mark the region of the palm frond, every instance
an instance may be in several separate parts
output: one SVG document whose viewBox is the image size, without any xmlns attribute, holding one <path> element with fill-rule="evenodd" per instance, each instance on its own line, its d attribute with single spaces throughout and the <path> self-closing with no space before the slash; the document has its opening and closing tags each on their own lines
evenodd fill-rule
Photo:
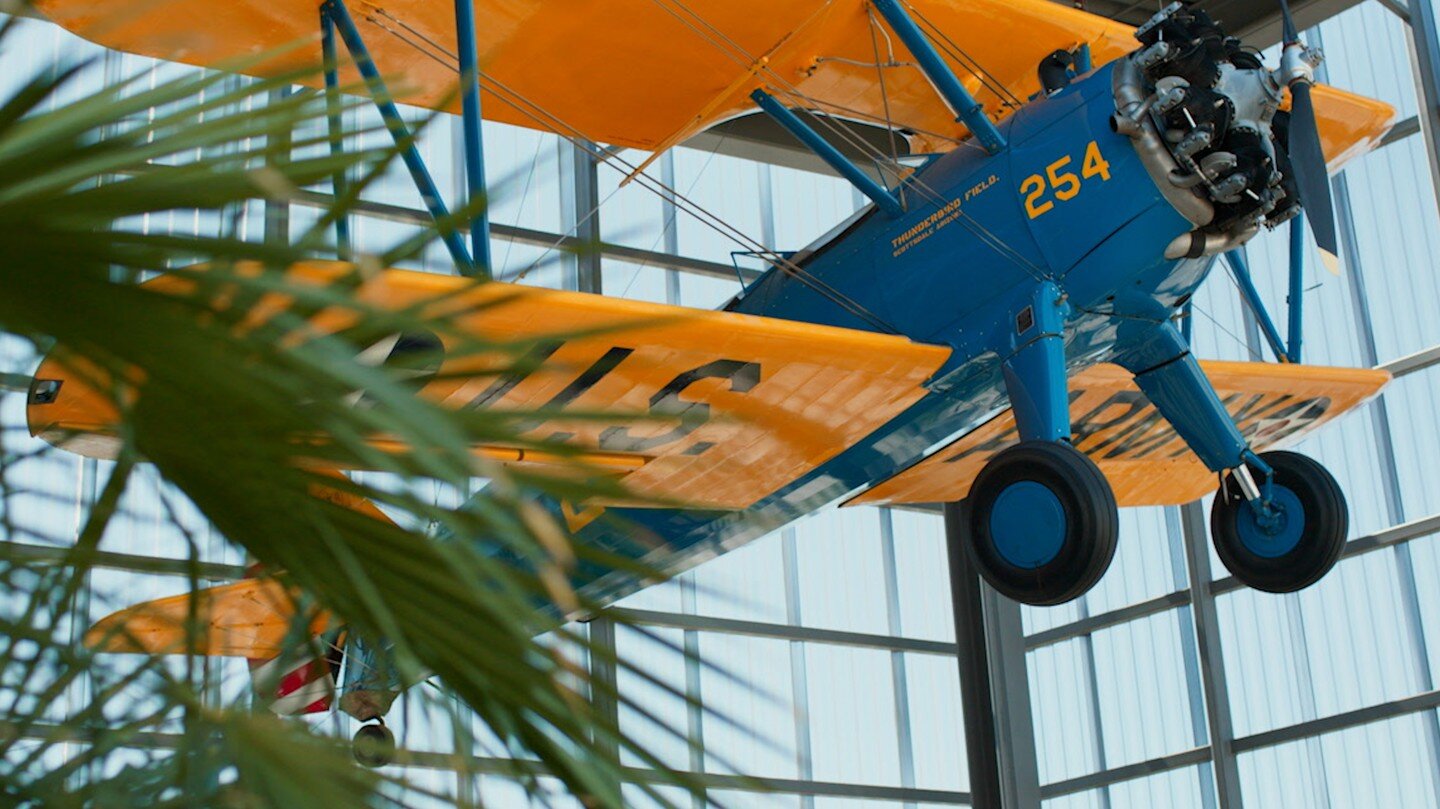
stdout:
<svg viewBox="0 0 1440 809">
<path fill-rule="evenodd" d="M 357 768 L 336 740 L 214 699 L 215 676 L 206 660 L 113 658 L 96 654 L 76 642 L 93 617 L 82 598 L 139 464 L 149 464 L 227 540 L 378 649 L 385 668 L 406 683 L 432 678 L 464 703 L 515 759 L 514 776 L 556 778 L 590 806 L 622 806 L 620 751 L 661 772 L 660 780 L 692 788 L 591 700 L 595 694 L 661 721 L 610 683 L 592 680 L 572 655 L 608 655 L 581 633 L 556 630 L 566 617 L 599 611 L 572 584 L 581 569 L 618 569 L 658 579 L 628 554 L 577 545 L 535 498 L 572 499 L 621 493 L 613 480 L 580 466 L 555 477 L 480 466 L 492 485 L 472 496 L 478 466 L 471 445 L 497 442 L 555 450 L 523 433 L 526 414 L 456 413 L 417 395 L 401 374 L 356 359 L 377 338 L 398 332 L 443 334 L 452 352 L 500 353 L 524 365 L 525 346 L 485 344 L 455 327 L 456 306 L 377 310 L 349 294 L 375 266 L 363 261 L 323 286 L 298 279 L 288 268 L 313 256 L 324 231 L 390 165 L 393 149 L 277 160 L 274 145 L 325 114 L 323 96 L 301 92 L 275 102 L 271 91 L 298 77 L 224 88 L 217 74 L 192 75 L 151 88 L 115 87 L 48 113 L 42 103 L 76 75 L 73 69 L 26 83 L 0 106 L 0 284 L 0 330 L 26 341 L 34 353 L 58 347 L 120 406 L 119 461 L 94 467 L 109 471 L 76 542 L 52 538 L 67 549 L 62 566 L 0 556 L 0 578 L 9 594 L 0 607 L 0 789 L 11 800 L 51 804 L 357 805 L 425 795 L 417 786 Z M 129 220 L 176 211 L 226 212 L 266 196 L 278 202 L 343 170 L 363 178 L 297 245 L 256 244 L 227 235 L 159 235 L 125 226 Z M 0 526 L 9 542 L 25 533 L 11 521 L 36 449 L 26 438 L 7 435 L 0 471 Z M 162 294 L 129 278 L 199 262 L 186 292 Z M 454 491 L 465 506 L 447 509 L 413 491 L 420 484 Z M 473 737 L 470 714 L 439 699 L 463 745 Z M 382 522 L 344 505 L 354 496 L 375 500 L 397 520 Z M 383 475 L 343 478 L 312 468 L 317 454 L 334 467 L 376 469 Z M 201 586 L 201 543 L 189 534 L 188 587 Z M 319 312 L 342 313 L 346 328 L 324 334 L 311 321 Z M 397 438 L 406 452 L 376 452 L 376 434 Z M 389 258 L 414 254 L 426 241 L 401 243 Z M 301 436 L 327 436 L 323 450 L 296 443 Z"/>
</svg>

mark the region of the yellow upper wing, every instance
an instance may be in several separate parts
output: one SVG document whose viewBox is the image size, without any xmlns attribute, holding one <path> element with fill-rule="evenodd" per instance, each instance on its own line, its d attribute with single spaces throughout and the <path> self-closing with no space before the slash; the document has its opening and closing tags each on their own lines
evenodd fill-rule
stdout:
<svg viewBox="0 0 1440 809">
<path fill-rule="evenodd" d="M 453 352 L 420 394 L 451 408 L 545 409 L 657 416 L 651 421 L 552 418 L 530 427 L 529 437 L 555 440 L 590 449 L 589 461 L 624 477 L 628 490 L 643 500 L 670 498 L 698 507 L 741 509 L 804 475 L 874 431 L 927 393 L 922 385 L 951 354 L 948 348 L 913 343 L 906 338 L 730 313 L 685 308 L 401 270 L 389 270 L 371 276 L 354 294 L 359 304 L 394 309 L 430 302 L 437 311 L 458 312 L 449 322 L 460 332 L 497 343 L 573 335 L 538 347 L 544 363 L 523 378 L 496 374 L 511 358 L 501 353 Z M 60 386 L 53 402 L 40 403 L 32 396 L 28 411 L 31 432 L 72 451 L 105 458 L 116 450 L 116 408 L 81 380 L 92 377 L 61 353 L 51 353 L 35 374 Z M 311 262 L 292 269 L 297 279 L 322 284 L 350 268 L 336 262 Z M 476 446 L 475 452 L 503 462 L 543 463 L 554 458 L 501 446 Z M 339 329 L 347 319 L 342 312 L 322 312 L 312 321 L 323 330 Z M 184 283 L 169 275 L 147 283 L 158 292 L 183 292 Z M 285 306 L 280 300 L 259 308 Z"/>
<path fill-rule="evenodd" d="M 889 120 L 914 133 L 915 151 L 946 151 L 967 134 L 899 43 L 879 25 L 872 36 L 872 15 L 864 0 L 498 0 L 475 0 L 481 68 L 490 81 L 483 101 L 486 118 L 538 129 L 567 131 L 600 142 L 650 150 L 672 144 L 753 107 L 748 94 L 762 84 L 793 95 L 791 103 L 875 123 Z M 220 3 L 192 0 L 36 0 L 40 9 L 59 24 L 95 42 L 125 51 L 210 67 L 227 65 L 258 76 L 320 62 L 315 0 L 235 0 Z M 1036 65 L 1049 52 L 1089 44 L 1097 66 L 1137 48 L 1130 26 L 1044 0 L 908 0 L 922 26 L 933 24 L 1012 96 L 1025 100 L 1039 90 Z M 451 0 L 347 1 L 376 61 L 402 101 L 422 106 L 459 110 L 452 57 L 456 34 Z M 1331 167 L 1373 146 L 1389 129 L 1395 112 L 1387 105 L 1330 88 L 1317 88 L 1315 99 Z M 973 72 L 952 62 L 967 85 L 997 119 L 1009 113 L 1008 103 Z M 311 44 L 257 64 L 255 55 L 300 42 Z M 882 60 L 906 63 L 886 70 L 883 89 L 875 68 L 877 42 Z M 545 110 L 546 116 L 517 101 L 522 96 Z"/>
</svg>

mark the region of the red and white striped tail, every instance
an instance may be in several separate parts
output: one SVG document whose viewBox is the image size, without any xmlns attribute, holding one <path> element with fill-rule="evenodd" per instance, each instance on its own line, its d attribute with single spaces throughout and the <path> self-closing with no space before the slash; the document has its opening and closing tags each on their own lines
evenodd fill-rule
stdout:
<svg viewBox="0 0 1440 809">
<path fill-rule="evenodd" d="M 293 716 L 328 712 L 332 706 L 336 690 L 336 673 L 331 660 L 322 656 L 299 661 L 291 654 L 268 659 L 251 659 L 249 663 L 252 685 L 256 689 L 256 700 L 267 701 L 270 710 L 281 716 Z M 295 667 L 284 670 L 287 665 Z"/>
<path fill-rule="evenodd" d="M 280 716 L 293 716 L 323 713 L 330 710 L 335 698 L 340 667 L 343 659 L 343 647 L 329 643 L 323 638 L 316 638 L 317 642 L 329 652 L 321 655 L 286 653 L 270 658 L 248 658 L 252 686 L 257 702 L 267 703 L 270 710 Z M 261 574 L 262 565 L 254 564 L 247 569 L 245 578 L 253 578 Z"/>
</svg>

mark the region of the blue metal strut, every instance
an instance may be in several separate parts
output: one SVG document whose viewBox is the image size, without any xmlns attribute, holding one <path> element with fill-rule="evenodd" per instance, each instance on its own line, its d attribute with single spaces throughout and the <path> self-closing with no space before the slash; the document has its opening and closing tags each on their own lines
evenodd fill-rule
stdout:
<svg viewBox="0 0 1440 809">
<path fill-rule="evenodd" d="M 982 146 L 992 155 L 1006 149 L 1006 140 L 985 113 L 983 107 L 959 80 L 922 31 L 916 25 L 899 0 L 872 0 L 874 5 L 911 52 L 922 70 L 957 116 L 974 134 Z"/>
<path fill-rule="evenodd" d="M 440 237 L 463 275 L 474 274 L 474 265 L 463 241 L 453 227 L 442 223 L 449 218 L 449 212 L 416 147 L 415 140 L 391 98 L 388 89 L 343 0 L 326 0 L 321 9 L 334 24 L 365 81 L 370 94 L 400 152 L 427 209 L 440 228 Z"/>
<path fill-rule="evenodd" d="M 1277 360 L 1281 362 L 1290 362 L 1284 343 L 1253 282 L 1247 262 L 1242 251 L 1238 249 L 1224 253 L 1232 270 L 1246 304 L 1256 318 L 1269 345 Z"/>
<path fill-rule="evenodd" d="M 1297 216 L 1291 219 L 1289 269 L 1288 325 L 1288 345 L 1287 356 L 1290 362 L 1297 363 L 1301 362 L 1303 332 L 1304 254 L 1306 246 L 1303 216 Z"/>
<path fill-rule="evenodd" d="M 763 90 L 756 89 L 750 97 L 769 115 L 892 217 L 898 217 L 904 214 L 903 207 L 895 195 L 878 183 L 804 122 L 793 112 Z"/>
<path fill-rule="evenodd" d="M 458 54 L 460 70 L 463 139 L 464 143 L 468 198 L 472 207 L 487 194 L 483 154 L 482 120 L 475 19 L 473 0 L 455 0 Z M 483 206 L 472 208 L 470 236 L 474 275 L 487 278 L 491 276 L 491 259 L 489 239 L 488 200 Z"/>
<path fill-rule="evenodd" d="M 339 158 L 344 152 L 342 112 L 338 75 L 338 55 L 336 51 L 334 35 L 334 24 L 327 10 L 322 7 L 320 14 L 329 147 L 332 156 Z M 351 259 L 351 245 L 348 215 L 339 215 L 335 217 L 336 244 L 337 256 L 343 260 Z M 348 180 L 345 169 L 336 170 L 332 178 L 332 190 L 337 203 L 348 194 Z"/>
</svg>

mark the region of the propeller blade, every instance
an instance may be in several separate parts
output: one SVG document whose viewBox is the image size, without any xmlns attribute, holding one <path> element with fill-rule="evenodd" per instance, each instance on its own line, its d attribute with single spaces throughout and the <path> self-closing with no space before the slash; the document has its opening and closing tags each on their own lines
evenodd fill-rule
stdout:
<svg viewBox="0 0 1440 809">
<path fill-rule="evenodd" d="M 1300 200 L 1310 224 L 1325 268 L 1333 274 L 1339 274 L 1338 237 L 1329 175 L 1322 147 L 1311 92 L 1312 86 L 1309 82 L 1301 81 L 1291 86 L 1293 100 L 1288 149 Z"/>
</svg>

